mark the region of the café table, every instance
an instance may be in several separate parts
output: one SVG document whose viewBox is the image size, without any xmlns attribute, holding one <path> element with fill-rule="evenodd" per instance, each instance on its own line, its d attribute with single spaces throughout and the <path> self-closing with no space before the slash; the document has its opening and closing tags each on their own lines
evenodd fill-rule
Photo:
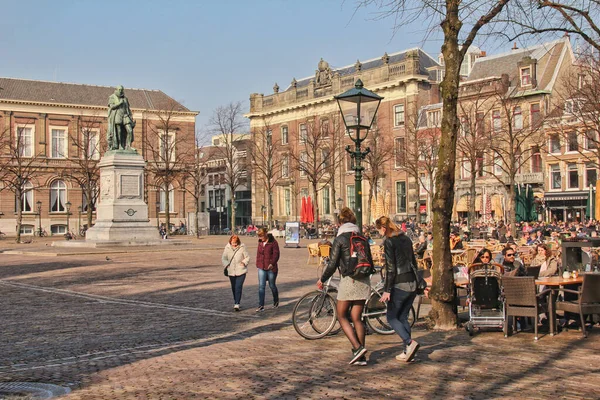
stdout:
<svg viewBox="0 0 600 400">
<path fill-rule="evenodd" d="M 539 286 L 544 286 L 550 289 L 549 303 L 550 321 L 550 335 L 553 336 L 556 332 L 556 324 L 555 303 L 556 299 L 555 292 L 559 291 L 561 287 L 569 285 L 575 285 L 583 283 L 583 277 L 580 275 L 575 278 L 573 277 L 568 278 L 564 278 L 561 276 L 543 277 L 535 280 L 535 284 Z"/>
</svg>

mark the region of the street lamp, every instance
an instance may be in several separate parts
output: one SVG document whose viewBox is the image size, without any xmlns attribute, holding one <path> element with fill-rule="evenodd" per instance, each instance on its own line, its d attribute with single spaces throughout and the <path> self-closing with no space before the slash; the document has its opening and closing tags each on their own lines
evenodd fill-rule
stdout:
<svg viewBox="0 0 600 400">
<path fill-rule="evenodd" d="M 355 192 L 356 216 L 359 229 L 362 233 L 362 169 L 361 162 L 371 150 L 367 147 L 364 152 L 361 149 L 361 144 L 366 138 L 375 118 L 378 108 L 383 97 L 380 96 L 364 88 L 362 82 L 359 78 L 355 84 L 354 88 L 334 97 L 337 100 L 344 123 L 350 137 L 355 144 L 355 148 L 353 152 L 351 146 L 347 146 L 346 150 L 354 160 L 355 182 Z"/>
<path fill-rule="evenodd" d="M 335 209 L 336 218 L 335 223 L 337 223 L 337 217 L 339 216 L 341 209 L 343 206 L 343 199 L 341 198 L 337 198 L 335 202 L 336 202 L 336 211 Z"/>
<path fill-rule="evenodd" d="M 36 203 L 37 207 L 38 217 L 38 226 L 39 224 L 38 231 L 38 236 L 41 237 L 42 235 L 41 216 L 41 214 L 42 202 L 38 200 Z"/>
<path fill-rule="evenodd" d="M 67 217 L 67 233 L 71 232 L 70 231 L 70 223 L 69 225 L 70 219 L 70 213 L 71 205 L 72 205 L 70 201 L 67 201 L 66 205 Z"/>
</svg>

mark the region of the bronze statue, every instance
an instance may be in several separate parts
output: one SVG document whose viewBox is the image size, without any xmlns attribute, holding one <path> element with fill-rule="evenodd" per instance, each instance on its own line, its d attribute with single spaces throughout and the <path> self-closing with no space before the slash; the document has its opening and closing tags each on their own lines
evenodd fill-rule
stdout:
<svg viewBox="0 0 600 400">
<path fill-rule="evenodd" d="M 123 86 L 118 85 L 113 94 L 109 96 L 108 103 L 108 129 L 107 134 L 108 150 L 126 150 L 137 151 L 131 145 L 134 139 L 133 130 L 136 124 L 133 118 L 127 97 L 125 96 Z"/>
</svg>

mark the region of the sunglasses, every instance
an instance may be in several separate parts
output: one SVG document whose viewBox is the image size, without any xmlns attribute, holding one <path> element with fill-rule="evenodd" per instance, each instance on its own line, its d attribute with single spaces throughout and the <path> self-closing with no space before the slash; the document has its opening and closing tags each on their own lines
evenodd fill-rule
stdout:
<svg viewBox="0 0 600 400">
<path fill-rule="evenodd" d="M 513 253 L 508 253 L 504 256 L 509 257 L 515 256 L 515 254 Z"/>
</svg>

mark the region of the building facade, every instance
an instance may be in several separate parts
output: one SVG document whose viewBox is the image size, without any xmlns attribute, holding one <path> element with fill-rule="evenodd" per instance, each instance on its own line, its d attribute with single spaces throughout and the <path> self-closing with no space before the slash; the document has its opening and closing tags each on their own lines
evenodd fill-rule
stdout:
<svg viewBox="0 0 600 400">
<path fill-rule="evenodd" d="M 0 164 L 7 166 L 19 163 L 26 167 L 26 174 L 12 173 L 2 175 L 2 190 L 0 194 L 0 230 L 8 234 L 15 234 L 17 208 L 22 210 L 21 234 L 33 234 L 41 229 L 49 234 L 66 233 L 68 223 L 71 229 L 86 225 L 87 203 L 80 180 L 75 179 L 84 164 L 93 166 L 97 163 L 106 147 L 108 97 L 114 92 L 114 88 L 97 86 L 4 78 L 0 78 L 0 130 L 3 145 Z M 149 207 L 150 219 L 156 218 L 158 224 L 163 223 L 168 212 L 173 225 L 187 220 L 188 212 L 195 211 L 195 204 L 186 191 L 184 170 L 187 163 L 193 164 L 195 145 L 195 118 L 198 113 L 188 109 L 159 90 L 125 89 L 136 124 L 133 145 L 148 163 L 144 197 Z M 23 177 L 27 178 L 22 186 L 24 190 L 20 198 L 16 198 L 10 184 Z M 159 174 L 171 167 L 168 191 L 161 188 Z M 164 162 L 165 157 L 170 157 L 172 161 Z"/>
<path fill-rule="evenodd" d="M 416 130 L 416 112 L 422 105 L 439 102 L 439 88 L 440 66 L 433 58 L 420 49 L 411 49 L 339 68 L 331 68 L 327 62 L 321 59 L 313 76 L 298 80 L 294 79 L 283 92 L 276 83 L 272 95 L 251 94 L 249 117 L 254 146 L 271 146 L 274 150 L 273 165 L 277 171 L 274 177 L 255 176 L 252 181 L 252 215 L 255 223 L 260 224 L 269 218 L 278 223 L 297 220 L 301 213 L 301 198 L 311 196 L 312 203 L 316 203 L 322 221 L 333 220 L 337 209 L 341 206 L 355 207 L 354 173 L 351 160 L 344 148 L 352 143 L 340 120 L 339 109 L 334 97 L 353 87 L 359 78 L 365 87 L 383 97 L 375 122 L 364 145 L 374 148 L 377 143 L 381 149 L 389 152 L 387 160 L 379 166 L 383 172 L 379 177 L 363 181 L 363 224 L 371 223 L 377 216 L 369 212 L 369 200 L 379 196 L 388 196 L 386 213 L 398 220 L 417 214 L 413 205 L 419 202 L 417 183 L 407 171 L 404 155 L 409 130 Z M 376 138 L 376 143 L 369 144 L 369 138 Z M 370 167 L 367 162 L 365 175 L 369 174 Z M 274 187 L 270 191 L 268 181 L 272 182 Z M 302 167 L 311 164 L 313 169 Z"/>
</svg>

